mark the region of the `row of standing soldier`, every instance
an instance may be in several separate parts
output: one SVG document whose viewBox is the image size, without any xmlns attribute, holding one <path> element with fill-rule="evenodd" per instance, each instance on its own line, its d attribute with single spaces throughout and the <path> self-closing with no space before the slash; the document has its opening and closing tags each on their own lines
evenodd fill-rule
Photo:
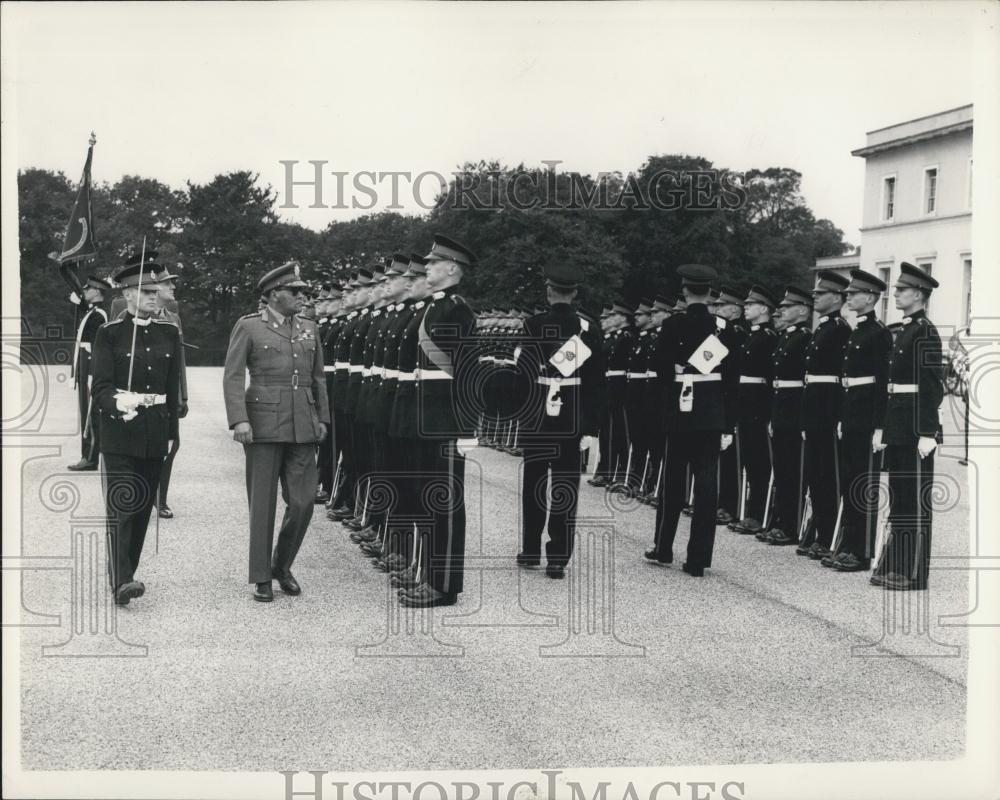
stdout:
<svg viewBox="0 0 1000 800">
<path fill-rule="evenodd" d="M 711 564 L 717 521 L 776 545 L 797 544 L 797 551 L 845 573 L 869 568 L 874 540 L 875 456 L 884 450 L 892 489 L 891 531 L 872 582 L 894 589 L 925 588 L 930 547 L 929 499 L 941 397 L 940 340 L 922 309 L 936 282 L 905 262 L 894 295 L 906 315 L 896 345 L 872 311 L 885 285 L 858 270 L 851 281 L 824 271 L 811 294 L 789 286 L 780 304 L 760 286 L 742 300 L 729 288 L 713 295 L 714 269 L 698 265 L 681 266 L 682 302 L 661 295 L 637 308 L 635 334 L 625 324 L 634 311 L 621 302 L 607 309 L 599 322 L 573 305 L 581 275 L 572 265 L 545 269 L 549 311 L 508 315 L 513 351 L 490 340 L 496 325 L 481 325 L 455 289 L 476 258 L 459 243 L 438 235 L 429 255 L 394 256 L 387 265 L 357 272 L 346 286 L 325 288 L 319 323 L 301 317 L 308 287 L 291 261 L 260 280 L 261 309 L 237 322 L 231 337 L 223 386 L 230 427 L 246 451 L 251 530 L 250 580 L 257 600 L 270 601 L 272 578 L 291 596 L 302 591 L 290 569 L 312 516 L 313 501 L 328 499 L 328 515 L 353 529 L 352 536 L 399 588 L 403 606 L 452 605 L 464 587 L 464 458 L 480 432 L 488 444 L 507 423 L 506 449 L 522 454 L 520 567 L 540 564 L 542 529 L 548 519 L 547 576 L 560 579 L 572 554 L 578 486 L 585 457 L 602 437 L 595 483 L 657 502 L 654 546 L 645 557 L 656 564 L 672 563 L 676 527 L 693 480 L 691 533 L 684 571 L 699 578 Z M 154 448 L 171 447 L 177 436 L 178 390 L 179 330 L 176 355 L 165 341 L 159 369 L 146 377 L 164 385 L 134 399 L 117 373 L 123 342 L 101 348 L 104 371 L 92 394 L 112 429 L 142 412 L 147 424 L 161 404 L 168 429 Z M 125 560 L 116 544 L 116 597 L 127 582 L 122 605 L 145 590 L 133 580 L 143 537 L 135 535 Z M 150 463 L 109 464 L 108 469 L 153 481 Z M 278 482 L 288 506 L 272 553 Z M 861 322 L 852 330 L 838 313 L 845 295 Z M 145 297 L 119 321 L 140 328 Z M 495 391 L 496 367 L 510 367 L 510 382 Z M 814 510 L 804 528 L 803 497 L 807 487 Z M 718 484 L 735 463 L 734 491 Z M 132 264 L 116 277 L 127 287 L 137 269 Z M 129 456 L 160 463 L 163 456 L 143 451 Z M 814 308 L 821 316 L 814 334 L 807 321 Z M 768 322 L 776 304 L 780 310 L 775 334 Z"/>
</svg>

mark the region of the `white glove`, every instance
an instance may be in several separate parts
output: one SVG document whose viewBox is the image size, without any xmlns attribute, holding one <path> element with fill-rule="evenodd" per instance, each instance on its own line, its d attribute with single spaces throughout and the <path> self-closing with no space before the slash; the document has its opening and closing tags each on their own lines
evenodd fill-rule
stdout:
<svg viewBox="0 0 1000 800">
<path fill-rule="evenodd" d="M 842 429 L 842 423 L 838 421 L 837 428 L 837 436 L 838 440 L 841 439 L 843 434 Z"/>
<path fill-rule="evenodd" d="M 598 444 L 598 439 L 594 436 L 586 435 L 581 438 L 579 448 L 581 452 L 596 448 Z"/>
<path fill-rule="evenodd" d="M 81 299 L 79 295 L 74 291 L 69 294 L 69 300 L 72 304 L 76 305 L 80 305 Z"/>
<path fill-rule="evenodd" d="M 806 432 L 803 430 L 801 433 L 801 437 L 803 441 L 806 441 Z"/>
<path fill-rule="evenodd" d="M 730 447 L 733 441 L 733 434 L 722 434 L 721 437 L 720 447 L 720 451 L 724 451 Z"/>
<path fill-rule="evenodd" d="M 887 445 L 883 443 L 882 439 L 883 435 L 883 429 L 876 429 L 873 434 L 872 442 L 873 452 L 877 453 L 887 448 Z"/>
<path fill-rule="evenodd" d="M 773 424 L 769 421 L 767 428 L 769 437 L 773 439 Z"/>
<path fill-rule="evenodd" d="M 124 421 L 129 421 L 137 416 L 137 409 L 140 399 L 138 395 L 131 392 L 120 391 L 115 394 L 116 407 L 121 414 Z"/>
<path fill-rule="evenodd" d="M 466 455 L 478 446 L 478 439 L 474 437 L 473 438 L 459 439 L 456 442 L 456 449 L 459 455 L 464 456 Z"/>
<path fill-rule="evenodd" d="M 927 437 L 923 436 L 919 438 L 917 445 L 918 453 L 922 459 L 933 453 L 937 445 L 936 440 L 932 437 Z"/>
</svg>

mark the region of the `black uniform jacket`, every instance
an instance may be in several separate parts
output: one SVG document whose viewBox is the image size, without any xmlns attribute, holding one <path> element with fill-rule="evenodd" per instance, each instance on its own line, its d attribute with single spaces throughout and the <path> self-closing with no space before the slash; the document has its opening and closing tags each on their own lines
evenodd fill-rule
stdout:
<svg viewBox="0 0 1000 800">
<path fill-rule="evenodd" d="M 943 378 L 944 372 L 941 339 L 935 326 L 928 320 L 924 311 L 920 310 L 903 319 L 903 326 L 893 342 L 888 368 L 889 385 L 917 385 L 917 393 L 892 392 L 885 399 L 885 408 L 876 410 L 876 417 L 882 419 L 883 439 L 884 444 L 912 445 L 921 437 L 935 437 L 939 430 L 939 409 L 944 397 Z"/>
<path fill-rule="evenodd" d="M 678 430 L 714 432 L 728 432 L 734 429 L 736 422 L 736 400 L 738 381 L 735 354 L 736 345 L 735 338 L 726 321 L 712 316 L 703 303 L 691 303 L 684 313 L 675 315 L 664 321 L 655 350 L 656 358 L 655 370 L 660 378 L 668 381 L 673 377 L 667 401 L 667 431 Z M 693 383 L 692 409 L 686 412 L 680 411 L 679 400 L 683 384 L 682 374 L 699 375 L 698 369 L 686 362 L 710 335 L 715 335 L 730 352 L 713 368 L 713 374 L 721 374 L 720 380 Z"/>
<path fill-rule="evenodd" d="M 858 317 L 847 343 L 842 370 L 842 379 L 874 378 L 876 382 L 853 386 L 841 386 L 842 395 L 840 419 L 844 431 L 865 431 L 869 433 L 881 425 L 881 418 L 877 417 L 878 408 L 884 412 L 888 373 L 888 359 L 892 344 L 891 332 L 876 318 L 874 311 Z"/>
<path fill-rule="evenodd" d="M 127 313 L 123 319 L 109 322 L 99 329 L 93 347 L 93 379 L 91 389 L 94 407 L 100 412 L 101 449 L 103 453 L 127 455 L 139 458 L 155 458 L 167 455 L 168 441 L 178 436 L 179 375 L 181 352 L 180 332 L 174 324 L 154 318 L 148 324 L 135 326 L 132 315 Z M 129 390 L 129 365 L 133 360 L 131 391 L 144 394 L 165 395 L 166 403 L 139 408 L 136 417 L 126 421 L 117 407 L 115 396 L 117 390 Z M 135 332 L 134 360 L 131 356 L 133 328 Z"/>
<path fill-rule="evenodd" d="M 478 392 L 474 384 L 477 371 L 476 357 L 475 316 L 465 300 L 456 293 L 456 286 L 434 292 L 430 298 L 418 331 L 419 359 L 419 374 L 417 384 L 418 433 L 423 438 L 473 438 L 482 404 L 477 400 Z"/>
<path fill-rule="evenodd" d="M 803 382 L 806 368 L 806 352 L 813 335 L 806 325 L 798 324 L 785 328 L 779 335 L 772 357 L 773 371 L 773 381 L 794 381 Z M 775 387 L 771 412 L 771 423 L 774 430 L 802 431 L 802 388 L 779 388 Z"/>
<path fill-rule="evenodd" d="M 802 424 L 805 431 L 835 428 L 840 413 L 841 388 L 839 383 L 844 357 L 844 353 L 851 328 L 837 310 L 820 317 L 819 323 L 813 333 L 811 342 L 806 351 L 806 386 L 803 392 Z M 810 382 L 809 376 L 834 377 L 836 382 Z"/>
<path fill-rule="evenodd" d="M 771 324 L 769 322 L 751 325 L 741 345 L 738 363 L 741 380 L 738 391 L 738 423 L 767 423 L 770 419 L 773 391 L 771 384 L 774 366 L 772 360 L 778 337 Z M 763 379 L 764 383 L 752 382 L 742 383 L 743 376 L 752 379 Z"/>
<path fill-rule="evenodd" d="M 600 330 L 596 324 L 578 313 L 570 304 L 556 303 L 547 311 L 526 319 L 516 359 L 520 430 L 523 440 L 537 435 L 540 439 L 596 436 L 600 426 L 605 364 Z M 552 362 L 557 353 L 573 336 L 579 336 L 590 353 L 580 366 L 569 364 L 563 368 L 574 367 L 567 376 Z"/>
</svg>

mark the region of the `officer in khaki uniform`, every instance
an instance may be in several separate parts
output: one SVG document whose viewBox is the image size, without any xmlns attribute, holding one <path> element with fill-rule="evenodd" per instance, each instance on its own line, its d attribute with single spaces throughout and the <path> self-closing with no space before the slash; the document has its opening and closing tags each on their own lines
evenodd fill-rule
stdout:
<svg viewBox="0 0 1000 800">
<path fill-rule="evenodd" d="M 285 594 L 298 595 L 301 591 L 290 570 L 312 516 L 317 483 L 316 444 L 325 437 L 330 415 L 323 368 L 323 355 L 315 324 L 298 316 L 309 285 L 301 280 L 297 262 L 290 262 L 263 275 L 256 287 L 267 303 L 263 309 L 238 320 L 232 331 L 225 364 L 223 388 L 229 427 L 234 430 L 234 439 L 244 445 L 246 457 L 246 477 L 250 517 L 250 548 L 249 581 L 256 585 L 253 599 L 264 602 L 273 600 L 271 581 L 275 577 Z M 279 479 L 287 506 L 272 556 L 272 546 L 276 507 L 276 489 Z M 249 387 L 245 386 L 246 370 L 251 374 Z"/>
</svg>

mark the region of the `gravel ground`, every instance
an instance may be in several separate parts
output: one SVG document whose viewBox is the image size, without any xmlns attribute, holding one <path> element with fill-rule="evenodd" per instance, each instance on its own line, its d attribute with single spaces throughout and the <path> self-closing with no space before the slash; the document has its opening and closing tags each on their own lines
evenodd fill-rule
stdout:
<svg viewBox="0 0 1000 800">
<path fill-rule="evenodd" d="M 117 634 L 105 633 L 102 605 L 92 620 L 74 614 L 70 526 L 102 545 L 100 476 L 64 472 L 79 450 L 73 429 L 74 396 L 53 368 L 42 434 L 21 454 L 23 483 L 22 552 L 37 569 L 23 573 L 22 599 L 28 614 L 21 638 L 22 760 L 25 769 L 439 769 L 956 759 L 965 749 L 965 629 L 941 621 L 968 608 L 967 574 L 936 570 L 930 593 L 886 594 L 867 584 L 867 574 L 838 575 L 794 555 L 793 548 L 773 548 L 719 529 L 713 568 L 705 580 L 693 580 L 679 570 L 688 534 L 684 517 L 675 547 L 679 566 L 660 569 L 641 560 L 652 535 L 653 509 L 609 506 L 602 490 L 582 489 L 580 543 L 565 582 L 512 567 L 518 545 L 517 458 L 481 449 L 468 461 L 467 492 L 469 556 L 466 591 L 457 607 L 404 613 L 340 527 L 317 514 L 294 566 L 304 594 L 256 605 L 245 582 L 248 538 L 242 452 L 227 430 L 221 395 L 221 369 L 190 369 L 191 414 L 183 423 L 170 501 L 177 516 L 150 529 L 139 574 L 148 594 L 117 614 Z M 967 471 L 946 448 L 937 463 L 956 491 L 935 514 L 934 557 L 968 552 Z M 75 510 L 60 502 L 60 481 L 79 490 Z M 78 575 L 103 576 L 103 560 Z"/>
</svg>

